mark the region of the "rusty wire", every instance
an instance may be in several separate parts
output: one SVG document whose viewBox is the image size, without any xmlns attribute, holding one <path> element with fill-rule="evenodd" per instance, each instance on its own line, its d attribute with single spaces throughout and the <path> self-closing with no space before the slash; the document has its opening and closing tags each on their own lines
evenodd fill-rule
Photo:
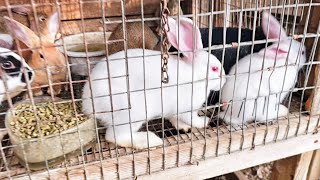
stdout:
<svg viewBox="0 0 320 180">
<path fill-rule="evenodd" d="M 163 52 L 162 55 L 162 69 L 161 67 L 162 73 L 162 82 L 166 84 L 169 82 L 168 70 L 169 48 L 170 45 L 167 36 L 167 32 L 169 32 L 170 31 L 168 23 L 168 17 L 170 14 L 170 12 L 167 6 L 167 0 L 162 0 L 161 2 L 163 7 L 161 15 L 161 28 L 162 26 L 161 34 L 163 38 L 162 45 Z"/>
</svg>

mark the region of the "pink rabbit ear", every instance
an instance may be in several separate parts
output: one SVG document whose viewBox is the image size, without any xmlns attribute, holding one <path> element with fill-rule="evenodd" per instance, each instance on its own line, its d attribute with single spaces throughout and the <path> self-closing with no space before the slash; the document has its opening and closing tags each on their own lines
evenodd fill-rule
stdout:
<svg viewBox="0 0 320 180">
<path fill-rule="evenodd" d="M 22 15 L 26 15 L 24 16 L 31 14 L 32 10 L 33 9 L 23 6 L 21 7 L 15 7 L 11 9 L 12 11 L 16 13 Z"/>
<path fill-rule="evenodd" d="M 58 12 L 54 12 L 51 17 L 50 17 L 47 25 L 48 27 L 48 38 L 53 42 L 54 42 L 56 34 L 57 34 L 59 30 L 60 20 Z"/>
<path fill-rule="evenodd" d="M 261 50 L 259 53 L 263 56 L 265 51 L 265 56 L 272 59 L 276 59 L 274 58 L 280 59 L 280 58 L 282 59 L 287 57 L 288 53 L 288 47 L 280 44 L 278 47 L 278 43 L 274 44 L 270 46 L 265 49 Z"/>
<path fill-rule="evenodd" d="M 265 11 L 262 14 L 262 28 L 266 37 L 267 37 L 270 39 L 275 39 L 280 37 L 280 39 L 286 39 L 287 37 L 285 30 L 283 28 L 277 19 L 273 16 Z M 269 27 L 269 32 L 268 29 L 268 25 Z"/>
<path fill-rule="evenodd" d="M 26 46 L 30 48 L 36 46 L 36 43 L 34 43 L 39 41 L 39 40 L 38 36 L 31 30 L 22 24 L 14 20 L 9 18 L 9 17 L 4 16 L 4 19 L 7 26 L 13 33 L 17 39 L 24 43 Z"/>
<path fill-rule="evenodd" d="M 173 18 L 169 17 L 168 19 L 168 23 L 170 30 L 167 34 L 168 39 L 171 44 L 177 49 L 179 49 L 187 60 L 192 60 L 193 58 L 193 52 L 191 52 L 190 51 L 202 49 L 203 48 L 201 36 L 199 28 L 196 26 L 194 29 L 193 21 L 187 18 L 180 18 L 180 24 L 175 20 Z M 193 39 L 193 33 L 195 29 L 195 36 Z M 195 48 L 193 46 L 195 43 Z M 179 34 L 179 39 L 178 37 Z"/>
<path fill-rule="evenodd" d="M 12 49 L 13 47 L 13 40 L 11 36 L 7 34 L 0 34 L 0 47 L 2 47 L 8 49 Z"/>
</svg>

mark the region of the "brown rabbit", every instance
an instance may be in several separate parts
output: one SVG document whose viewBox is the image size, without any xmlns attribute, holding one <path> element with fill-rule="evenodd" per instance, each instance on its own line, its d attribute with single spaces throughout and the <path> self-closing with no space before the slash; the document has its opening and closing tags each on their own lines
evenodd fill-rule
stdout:
<svg viewBox="0 0 320 180">
<path fill-rule="evenodd" d="M 28 27 L 30 27 L 31 30 L 35 32 L 39 32 L 41 35 L 45 35 L 48 34 L 47 29 L 47 23 L 46 23 L 50 15 L 51 14 L 49 14 L 42 12 L 37 12 L 36 16 L 38 17 L 38 27 L 37 29 L 36 23 L 36 19 L 35 19 L 33 11 L 31 7 L 14 7 L 16 8 L 11 8 L 13 19 Z M 4 16 L 8 16 L 8 14 L 7 10 L 0 12 L 0 23 L 3 24 L 5 23 Z M 9 30 L 8 30 L 7 26 L 1 26 L 0 28 L 0 32 L 3 33 L 9 34 Z"/>
<path fill-rule="evenodd" d="M 23 7 L 19 8 L 21 9 L 17 8 L 13 8 L 11 9 L 13 18 L 14 19 L 23 24 L 26 26 L 30 27 L 29 20 L 28 22 L 28 17 L 18 11 L 18 12 L 15 10 L 23 10 L 23 11 L 27 8 Z M 1 25 L 0 28 L 0 32 L 6 34 L 10 34 L 10 30 L 5 25 L 5 19 L 2 17 L 7 16 L 8 16 L 8 14 L 7 10 L 2 10 L 0 13 L 0 21 Z"/>
<path fill-rule="evenodd" d="M 126 23 L 127 35 L 127 47 L 128 49 L 137 48 L 143 48 L 142 27 L 142 23 L 140 22 L 129 22 L 131 23 Z M 147 49 L 155 49 L 159 41 L 158 37 L 155 34 L 147 24 L 144 24 L 145 47 Z M 121 42 L 113 42 L 109 44 L 108 49 L 108 54 L 110 55 L 120 51 L 124 50 L 124 43 L 123 41 Z M 109 40 L 119 40 L 124 38 L 123 33 L 123 25 L 119 24 L 112 33 L 109 38 Z"/>
<path fill-rule="evenodd" d="M 54 42 L 55 37 L 59 28 L 59 17 L 57 11 L 48 19 L 47 24 L 47 28 L 45 36 L 41 37 L 41 43 L 39 37 L 31 30 L 22 24 L 14 20 L 4 16 L 5 22 L 11 30 L 17 39 L 21 42 L 19 46 L 23 49 L 29 49 L 26 51 L 24 50 L 22 54 L 26 61 L 29 65 L 35 72 L 35 76 L 34 80 L 32 84 L 34 96 L 42 95 L 42 91 L 40 86 L 49 85 L 49 77 L 52 83 L 65 82 L 67 79 L 66 62 L 65 58 L 59 50 L 55 47 Z M 53 94 L 58 95 L 61 91 L 61 85 L 53 85 Z M 46 67 L 46 62 L 48 66 L 49 76 L 47 76 Z M 48 89 L 48 93 L 51 94 L 50 89 Z M 16 44 L 14 49 L 17 49 Z"/>
<path fill-rule="evenodd" d="M 168 0 L 168 4 L 167 5 L 170 12 L 170 16 L 178 16 L 179 14 L 179 8 L 180 10 L 180 15 L 183 15 L 183 12 L 179 4 L 179 1 L 177 0 Z M 154 21 L 157 23 L 157 27 L 156 32 L 160 37 L 161 33 L 161 26 L 160 22 L 162 21 L 158 20 L 160 21 Z M 156 10 L 155 15 L 155 17 L 161 17 L 161 11 L 160 7 Z"/>
<path fill-rule="evenodd" d="M 140 22 L 132 22 L 126 24 L 127 34 L 127 47 L 128 49 L 137 48 L 143 48 L 142 27 L 142 23 Z M 156 32 L 158 35 L 155 34 L 148 25 L 144 24 L 145 46 L 146 49 L 157 50 L 161 50 L 161 46 L 160 37 L 159 37 L 161 29 L 160 28 L 160 21 L 156 21 L 157 23 L 157 28 Z M 169 0 L 168 3 L 168 8 L 170 12 L 170 15 L 175 16 L 179 15 L 178 14 L 180 8 L 180 14 L 182 15 L 183 13 L 180 6 L 179 5 L 179 1 L 177 0 Z M 124 44 L 125 43 L 121 42 L 110 43 L 108 49 L 108 53 L 109 55 L 124 50 Z M 123 25 L 119 24 L 115 29 L 110 36 L 109 40 L 116 40 L 123 39 Z M 160 9 L 159 7 L 155 13 L 155 17 L 160 17 Z"/>
</svg>

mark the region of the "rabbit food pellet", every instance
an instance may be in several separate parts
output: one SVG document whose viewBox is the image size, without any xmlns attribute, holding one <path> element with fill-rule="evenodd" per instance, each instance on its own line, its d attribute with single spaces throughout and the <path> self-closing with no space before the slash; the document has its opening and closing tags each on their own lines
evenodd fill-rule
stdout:
<svg viewBox="0 0 320 180">
<path fill-rule="evenodd" d="M 10 125 L 12 132 L 24 138 L 36 138 L 40 137 L 40 133 L 44 136 L 46 136 L 60 132 L 73 127 L 89 119 L 83 115 L 79 115 L 76 117 L 73 106 L 71 102 L 67 103 L 60 103 L 55 105 L 51 102 L 43 102 L 35 105 L 36 110 L 34 114 L 32 104 L 21 104 L 16 107 L 14 111 L 14 118 L 10 120 Z M 81 104 L 78 102 L 76 102 L 76 109 L 79 114 L 81 111 Z M 37 122 L 36 114 L 39 119 Z"/>
</svg>

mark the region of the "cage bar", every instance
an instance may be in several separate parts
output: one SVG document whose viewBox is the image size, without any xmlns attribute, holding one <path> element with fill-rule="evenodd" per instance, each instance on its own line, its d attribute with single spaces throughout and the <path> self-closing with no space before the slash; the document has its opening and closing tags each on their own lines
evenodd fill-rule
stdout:
<svg viewBox="0 0 320 180">
<path fill-rule="evenodd" d="M 202 108 L 193 106 L 194 87 L 190 97 L 173 97 L 177 101 L 183 98 L 191 100 L 191 108 L 184 112 L 179 111 L 181 104 L 177 104 L 175 113 L 179 119 L 180 113 L 191 113 L 191 128 L 188 132 L 179 131 L 166 119 L 163 111 L 161 117 L 147 118 L 152 111 L 147 105 L 149 91 L 171 87 L 177 87 L 176 92 L 187 83 L 167 85 L 160 82 L 158 87 L 149 88 L 146 82 L 146 60 L 150 57 L 144 52 L 148 51 L 147 42 L 149 37 L 147 27 L 154 33 L 162 17 L 155 17 L 155 11 L 161 7 L 161 0 L 113 0 L 109 1 L 97 0 L 90 1 L 80 0 L 65 1 L 51 0 L 40 1 L 12 0 L 0 1 L 0 13 L 4 12 L 11 19 L 17 18 L 13 8 L 32 8 L 32 17 L 35 21 L 37 34 L 41 34 L 41 21 L 38 14 L 45 13 L 51 14 L 56 8 L 60 18 L 60 32 L 63 43 L 56 46 L 62 48 L 66 59 L 70 58 L 67 53 L 68 49 L 64 37 L 74 34 L 82 34 L 83 38 L 80 43 L 73 42 L 69 45 L 84 46 L 85 61 L 82 65 L 86 67 L 87 77 L 76 75 L 72 72 L 72 68 L 80 65 L 69 62 L 65 62 L 69 81 L 63 82 L 55 82 L 49 79 L 47 84 L 40 86 L 53 92 L 55 85 L 63 84 L 69 88 L 58 95 L 49 95 L 55 107 L 60 104 L 71 103 L 76 118 L 86 114 L 77 110 L 77 103 L 85 100 L 82 96 L 82 90 L 85 83 L 90 87 L 91 97 L 94 96 L 94 83 L 105 80 L 105 88 L 109 93 L 111 107 L 108 111 L 98 112 L 92 101 L 93 112 L 90 116 L 96 120 L 94 126 L 95 142 L 88 146 L 84 146 L 78 119 L 75 125 L 79 143 L 79 153 L 73 156 L 63 153 L 62 162 L 50 167 L 50 159 L 45 160 L 45 168 L 41 170 L 31 170 L 27 162 L 26 167 L 20 165 L 14 149 L 25 142 L 15 145 L 10 142 L 10 137 L 5 135 L 1 136 L 0 155 L 0 179 L 45 179 L 49 178 L 110 179 L 162 179 L 166 177 L 185 178 L 208 178 L 228 173 L 271 161 L 277 160 L 320 148 L 320 138 L 318 133 L 320 126 L 320 62 L 319 39 L 320 33 L 319 14 L 320 0 L 274 0 L 270 1 L 246 0 L 176 0 L 184 14 L 171 15 L 179 21 L 183 18 L 192 19 L 194 24 L 203 29 L 208 28 L 207 41 L 208 47 L 203 47 L 204 51 L 221 51 L 221 64 L 228 63 L 229 49 L 234 49 L 236 66 L 241 60 L 242 47 L 251 46 L 246 54 L 253 54 L 257 45 L 268 47 L 267 43 L 275 43 L 280 39 L 255 39 L 262 25 L 261 11 L 266 11 L 275 16 L 288 35 L 288 41 L 298 40 L 307 47 L 307 62 L 303 64 L 304 68 L 296 77 L 297 85 L 289 90 L 288 96 L 283 103 L 290 110 L 287 115 L 266 123 L 247 123 L 243 122 L 239 125 L 231 124 L 233 119 L 220 121 L 218 115 L 224 105 L 221 98 L 222 92 L 215 92 L 219 97 L 219 104 L 208 105 L 212 99 L 206 99 Z M 131 147 L 135 138 L 132 134 L 135 123 L 145 122 L 139 131 L 150 131 L 162 139 L 162 146 L 146 148 L 141 150 L 119 146 L 114 132 L 115 145 L 106 141 L 106 128 L 112 128 L 115 132 L 117 127 L 125 124 L 117 124 L 115 117 L 120 111 L 128 111 L 128 122 L 131 134 Z M 143 40 L 140 46 L 143 51 L 142 59 L 143 66 L 142 89 L 133 89 L 129 72 L 131 59 L 127 53 L 133 36 Z M 105 53 L 100 60 L 93 63 L 90 50 L 92 44 L 88 42 L 87 32 L 103 32 L 103 44 L 99 44 Z M 139 120 L 131 120 L 131 94 L 142 92 L 145 112 L 141 112 L 145 117 Z M 8 100 L 2 103 L 0 117 L 8 115 L 7 110 L 23 99 L 21 95 L 11 99 L 6 80 L 1 80 L 6 88 L 4 93 Z M 115 43 L 123 44 L 124 59 L 113 59 L 108 49 Z M 32 92 L 34 88 L 30 83 L 22 90 L 29 95 L 40 133 L 40 121 Z M 205 129 L 194 128 L 192 116 L 196 111 L 210 123 Z M 106 62 L 105 79 L 95 79 L 91 69 L 98 63 Z M 112 67 L 111 63 L 125 61 L 123 70 L 126 74 L 111 76 Z M 118 78 L 126 78 L 125 91 L 113 93 L 114 80 Z M 110 126 L 100 126 L 98 116 L 104 113 L 111 113 Z M 177 80 L 181 71 L 179 65 L 184 57 L 180 49 L 175 52 L 169 52 L 170 56 L 179 59 L 177 69 Z M 119 110 L 116 106 L 117 96 L 126 95 L 127 107 Z M 143 28 L 136 34 L 128 34 L 128 23 L 137 23 Z M 119 39 L 109 41 L 109 35 L 121 26 L 124 32 Z M 245 110 L 245 102 L 253 99 L 247 98 L 249 85 L 242 85 L 246 92 L 246 99 L 228 102 L 229 106 L 242 101 Z M 18 49 L 12 50 L 21 56 L 26 52 L 35 49 L 23 49 L 17 39 Z M 195 56 L 193 53 L 192 70 L 192 88 L 196 82 L 194 80 Z M 250 41 L 243 41 L 245 30 L 251 30 Z M 208 87 L 210 66 L 208 55 L 207 63 L 206 82 Z M 230 29 L 234 29 L 235 40 L 229 43 Z M 49 77 L 51 68 L 47 62 L 43 69 Z M 59 137 L 62 148 L 64 134 L 60 132 L 54 135 Z M 163 39 L 160 35 L 154 34 L 161 45 Z M 196 38 L 196 28 L 194 27 L 190 37 Z M 221 36 L 215 35 L 217 28 L 221 28 Z M 178 34 L 183 27 L 179 24 L 177 28 Z M 165 53 L 162 46 L 157 54 Z M 0 131 L 6 133 L 5 127 L 1 126 Z M 161 108 L 164 109 L 165 103 L 161 100 Z M 29 79 L 27 72 L 23 72 L 25 78 Z M 191 50 L 196 52 L 195 45 L 195 41 Z M 220 73 L 227 78 L 234 76 Z M 254 72 L 249 71 L 248 80 Z M 185 37 L 178 36 L 178 42 Z M 48 138 L 41 136 L 41 142 Z M 53 101 L 57 98 L 61 98 L 60 102 Z M 218 38 L 222 42 L 214 44 Z M 286 63 L 286 73 L 289 66 Z M 236 73 L 236 78 L 242 73 Z M 274 95 L 269 91 L 269 97 Z M 43 51 L 45 47 L 38 47 Z"/>
</svg>

